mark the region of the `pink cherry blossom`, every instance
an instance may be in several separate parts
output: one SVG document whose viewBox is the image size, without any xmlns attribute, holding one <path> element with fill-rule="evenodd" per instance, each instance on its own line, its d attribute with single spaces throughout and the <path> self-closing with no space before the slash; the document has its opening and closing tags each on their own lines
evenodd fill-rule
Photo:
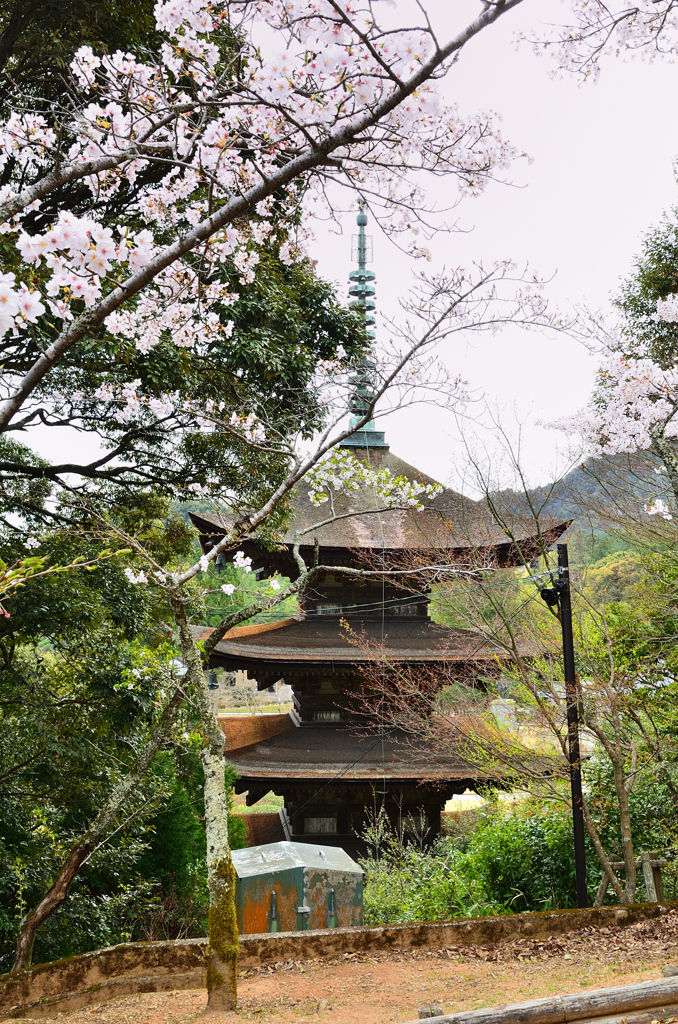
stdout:
<svg viewBox="0 0 678 1024">
<path fill-rule="evenodd" d="M 531 37 L 531 41 L 537 48 L 551 53 L 560 68 L 581 73 L 586 77 L 596 78 L 600 72 L 601 61 L 609 57 L 638 58 L 653 61 L 665 55 L 671 61 L 678 42 L 678 9 L 674 0 L 568 0 L 571 14 L 564 26 L 551 28 Z"/>
<path fill-rule="evenodd" d="M 53 350 L 61 355 L 98 324 L 132 343 L 143 356 L 164 341 L 197 351 L 234 330 L 204 298 L 204 286 L 225 264 L 246 289 L 256 281 L 261 247 L 271 243 L 273 210 L 279 258 L 287 264 L 304 257 L 302 247 L 311 204 L 319 216 L 332 215 L 333 181 L 361 190 L 381 206 L 383 229 L 400 235 L 415 227 L 422 198 L 421 171 L 445 174 L 453 197 L 480 194 L 492 177 L 503 173 L 522 152 L 504 138 L 494 111 L 471 112 L 441 101 L 436 82 L 457 59 L 465 34 L 446 51 L 423 17 L 420 26 L 381 22 L 379 4 L 311 0 L 158 0 L 154 9 L 157 28 L 163 38 L 159 55 L 143 60 L 124 52 L 105 54 L 80 46 L 71 64 L 70 105 L 56 105 L 53 111 L 11 113 L 0 125 L 0 166 L 18 168 L 0 195 L 0 229 L 15 240 L 18 285 L 6 285 L 0 297 L 0 330 L 21 332 L 41 314 L 41 299 L 24 297 L 22 313 L 15 295 L 33 294 L 34 273 L 40 273 L 51 312 L 63 323 Z M 61 178 L 91 190 L 94 212 L 123 185 L 135 184 L 135 197 L 114 230 L 91 216 L 62 210 L 39 232 L 27 217 L 57 187 L 46 184 L 57 167 Z M 242 59 L 229 66 L 220 62 L 216 28 L 224 23 L 242 48 Z M 115 410 L 121 423 L 165 408 L 130 394 Z M 29 373 L 0 411 L 0 425 L 9 421 L 35 385 Z M 502 16 L 502 5 L 485 5 L 468 38 Z M 239 426 L 253 442 L 263 440 L 263 426 L 245 419 Z M 57 152 L 57 139 L 69 139 L 66 153 Z"/>
<path fill-rule="evenodd" d="M 33 323 L 46 312 L 46 308 L 42 302 L 38 293 L 29 291 L 23 284 L 21 290 L 19 297 L 19 311 L 24 319 L 28 322 Z"/>
<path fill-rule="evenodd" d="M 592 401 L 588 407 L 580 413 L 548 424 L 581 439 L 585 450 L 591 454 L 632 452 L 651 449 L 653 431 L 659 428 L 669 437 L 678 436 L 678 423 L 674 418 L 678 408 L 678 368 L 663 369 L 649 358 L 639 359 L 631 358 L 619 353 L 610 353 L 599 369 L 599 383 Z"/>
<path fill-rule="evenodd" d="M 672 520 L 673 516 L 670 512 L 668 505 L 660 498 L 656 498 L 652 503 L 645 506 L 645 510 L 647 514 L 652 516 L 657 515 L 661 516 L 664 520 Z"/>
</svg>

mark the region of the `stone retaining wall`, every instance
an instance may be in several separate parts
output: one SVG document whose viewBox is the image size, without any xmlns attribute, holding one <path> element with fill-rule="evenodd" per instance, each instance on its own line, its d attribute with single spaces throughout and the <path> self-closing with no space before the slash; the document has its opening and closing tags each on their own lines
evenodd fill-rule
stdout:
<svg viewBox="0 0 678 1024">
<path fill-rule="evenodd" d="M 129 994 L 204 987 L 205 938 L 164 942 L 123 944 L 0 976 L 0 1019 L 23 1017 L 39 1019 Z M 510 941 L 520 936 L 547 937 L 586 927 L 623 927 L 639 921 L 658 917 L 672 909 L 678 909 L 678 902 L 537 913 L 421 924 L 280 933 L 241 936 L 240 967 L 247 968 L 282 960 L 336 956 L 348 952 L 366 952 L 466 946 Z"/>
</svg>

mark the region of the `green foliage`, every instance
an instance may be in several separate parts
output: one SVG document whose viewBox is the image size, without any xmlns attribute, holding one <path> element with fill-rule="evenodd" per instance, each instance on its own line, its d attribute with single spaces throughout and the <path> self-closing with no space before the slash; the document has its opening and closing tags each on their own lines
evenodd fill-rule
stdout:
<svg viewBox="0 0 678 1024">
<path fill-rule="evenodd" d="M 475 916 L 559 909 L 576 906 L 575 875 L 570 809 L 530 798 L 507 812 L 491 796 L 484 810 L 473 814 L 469 828 L 457 828 L 457 835 L 438 838 L 427 851 L 407 835 L 407 829 L 395 830 L 381 813 L 363 835 L 370 846 L 370 856 L 360 862 L 365 871 L 365 921 L 369 924 L 442 920 L 460 916 Z M 651 769 L 638 776 L 629 796 L 635 849 L 669 851 L 669 867 L 662 872 L 666 899 L 678 899 L 678 864 L 671 854 L 678 841 L 678 808 L 661 772 Z M 591 813 L 610 858 L 621 859 L 619 817 L 610 763 L 598 753 L 584 765 L 585 785 Z M 589 898 L 592 902 L 603 871 L 587 836 L 587 877 Z M 641 875 L 636 900 L 646 899 Z M 615 895 L 609 890 L 606 903 L 616 903 Z"/>
<path fill-rule="evenodd" d="M 457 916 L 475 916 L 500 913 L 502 908 L 484 890 L 481 884 L 465 870 L 466 855 L 451 840 L 439 839 L 429 851 L 424 851 L 419 843 L 407 834 L 406 822 L 398 831 L 393 827 L 382 809 L 363 834 L 371 853 L 359 862 L 365 872 L 364 889 L 364 918 L 367 925 L 448 919 Z"/>
<path fill-rule="evenodd" d="M 74 883 L 68 899 L 37 933 L 33 962 L 44 962 L 127 940 L 131 937 L 130 920 L 151 897 L 154 885 L 136 876 L 134 864 L 144 845 L 138 828 L 136 836 L 127 836 L 102 849 L 82 871 Z M 32 808 L 34 813 L 14 822 L 8 835 L 6 825 L 0 844 L 0 968 L 4 971 L 11 969 L 17 932 L 21 917 L 47 889 L 67 849 L 59 823 L 49 824 L 49 808 L 40 815 Z"/>
<path fill-rule="evenodd" d="M 364 918 L 367 925 L 443 920 L 459 916 L 486 916 L 507 911 L 489 897 L 478 880 L 472 877 L 466 869 L 465 855 L 450 846 L 449 842 L 441 840 L 428 852 L 422 852 L 413 845 L 407 845 L 397 859 L 386 854 L 378 860 L 362 859 L 361 865 L 365 871 L 364 906 Z"/>
<path fill-rule="evenodd" d="M 587 568 L 613 555 L 636 551 L 639 546 L 635 544 L 632 538 L 615 531 L 606 532 L 602 529 L 589 529 L 579 528 L 575 525 L 568 533 L 568 545 L 570 566 L 576 569 Z"/>
<path fill-rule="evenodd" d="M 678 292 L 678 208 L 665 215 L 660 224 L 645 235 L 640 255 L 635 260 L 633 272 L 624 283 L 616 304 L 624 316 L 624 349 L 634 355 L 648 356 L 666 368 L 674 365 L 678 354 L 678 324 L 655 321 L 657 300 Z"/>
<path fill-rule="evenodd" d="M 539 808 L 531 813 L 493 817 L 473 834 L 467 844 L 468 869 L 481 882 L 483 889 L 507 911 L 515 912 L 561 908 L 574 905 L 574 865 L 571 822 L 568 815 L 560 811 Z"/>
<path fill-rule="evenodd" d="M 178 745 L 158 753 L 148 778 L 140 786 L 122 818 L 120 831 L 92 856 L 75 879 L 69 897 L 37 933 L 34 962 L 56 959 L 118 942 L 204 935 L 206 931 L 208 905 L 202 772 L 198 751 L 200 737 L 194 734 L 187 747 Z M 72 841 L 92 815 L 96 805 L 96 790 L 104 794 L 110 786 L 110 766 L 102 738 L 96 747 L 88 740 L 88 731 L 82 728 L 73 735 L 74 751 L 67 748 L 64 738 L 53 728 L 47 764 L 19 765 L 11 787 L 6 785 L 0 795 L 0 971 L 10 968 L 20 918 L 46 892 Z M 235 814 L 229 818 L 229 836 L 234 850 L 245 845 L 246 827 Z M 3 766 L 9 763 L 8 746 L 17 739 L 16 731 L 7 737 L 7 719 L 3 720 Z M 124 745 L 108 743 L 119 759 L 125 752 Z M 232 794 L 233 772 L 227 769 L 227 783 Z M 19 783 L 23 787 L 19 800 L 12 789 Z M 94 784 L 94 799 L 87 791 Z"/>
<path fill-rule="evenodd" d="M 584 592 L 589 600 L 597 607 L 603 607 L 614 602 L 629 601 L 634 599 L 640 583 L 646 578 L 641 556 L 631 551 L 619 550 L 604 556 L 587 567 L 584 578 L 585 582 Z"/>
<path fill-rule="evenodd" d="M 6 101 L 9 93 L 19 88 L 47 101 L 63 96 L 64 83 L 63 76 L 74 53 L 81 45 L 89 44 L 98 51 L 133 50 L 159 43 L 155 35 L 153 15 L 153 0 L 62 0 L 4 0 L 0 5 L 0 99 Z"/>
<path fill-rule="evenodd" d="M 222 567 L 216 568 L 212 563 L 201 581 L 207 590 L 203 602 L 200 621 L 214 627 L 226 616 L 261 598 L 274 595 L 267 578 L 260 578 L 254 573 L 248 573 L 228 562 Z M 252 623 L 278 621 L 298 614 L 299 608 L 296 596 L 291 596 L 268 610 L 252 616 L 247 622 Z M 225 594 L 220 587 L 231 583 L 237 588 L 232 595 Z M 287 578 L 278 576 L 276 579 L 282 589 L 290 582 Z"/>
<path fill-rule="evenodd" d="M 132 585 L 115 559 L 92 570 L 75 569 L 64 575 L 30 580 L 7 601 L 10 619 L 0 618 L 0 970 L 9 969 L 20 918 L 44 895 L 75 839 L 80 836 L 134 758 L 172 685 L 176 651 L 157 629 L 158 605 L 152 603 L 147 588 Z M 207 903 L 200 738 L 188 705 L 176 732 L 120 815 L 114 834 L 82 867 L 63 906 L 39 931 L 33 956 L 39 962 L 134 938 L 205 934 Z M 142 537 L 161 565 L 181 558 L 193 548 L 193 532 L 178 514 L 169 514 L 166 500 L 141 494 L 112 511 L 119 525 Z M 76 529 L 42 535 L 39 551 L 53 564 L 96 553 L 101 545 L 95 534 Z M 10 560 L 24 547 L 9 531 L 0 542 L 0 554 Z M 234 816 L 230 835 L 235 848 L 244 843 L 244 824 Z"/>
<path fill-rule="evenodd" d="M 252 806 L 242 805 L 238 805 L 238 814 L 243 815 L 251 813 L 275 813 L 281 810 L 284 805 L 284 798 L 274 793 L 270 791 L 266 794 Z"/>
<path fill-rule="evenodd" d="M 616 668 L 629 674 L 626 685 L 641 691 L 651 677 L 659 676 L 663 691 L 667 685 L 666 675 L 678 669 L 678 651 L 674 639 L 678 632 L 678 561 L 674 550 L 662 551 L 622 551 L 606 556 L 579 573 L 583 596 L 598 612 L 604 614 L 605 621 L 585 611 L 579 618 L 579 649 L 589 654 L 592 649 L 588 641 L 597 633 L 600 669 L 610 653 L 603 650 L 605 628 L 609 631 Z M 656 695 L 658 699 L 667 697 L 665 693 Z"/>
<path fill-rule="evenodd" d="M 135 865 L 136 873 L 154 890 L 151 898 L 130 921 L 132 938 L 149 941 L 206 935 L 209 903 L 206 862 L 206 842 L 204 824 L 204 800 L 202 767 L 196 750 L 189 750 L 175 758 L 163 753 L 164 768 L 171 780 L 170 794 L 164 807 L 148 821 L 149 837 L 146 848 Z M 246 846 L 247 828 L 239 816 L 231 814 L 229 818 L 229 839 L 232 850 Z M 232 769 L 226 768 L 226 774 L 229 796 L 229 811 L 232 807 L 232 785 L 235 779 Z"/>
<path fill-rule="evenodd" d="M 98 625 L 99 650 L 87 634 L 80 645 L 74 635 L 53 635 L 52 651 L 30 643 L 17 644 L 17 634 L 4 640 L 5 663 L 0 669 L 0 964 L 9 969 L 19 919 L 47 890 L 76 837 L 82 833 L 144 739 L 150 718 L 168 682 L 167 661 L 172 651 L 146 651 L 124 639 L 105 617 Z M 49 959 L 114 941 L 125 932 L 126 913 L 148 895 L 146 883 L 137 877 L 134 865 L 144 846 L 148 816 L 160 806 L 170 791 L 162 774 L 152 771 L 123 811 L 117 833 L 87 863 L 76 880 L 70 899 L 38 935 L 35 958 Z M 64 654 L 58 651 L 63 638 Z"/>
<path fill-rule="evenodd" d="M 561 908 L 574 905 L 575 898 L 571 823 L 566 813 L 534 807 L 526 813 L 503 814 L 495 810 L 482 816 L 478 825 L 469 835 L 439 838 L 427 852 L 386 826 L 383 817 L 366 834 L 373 844 L 372 855 L 360 862 L 365 871 L 365 920 L 369 924 L 449 919 L 458 916 L 475 916 Z"/>
<path fill-rule="evenodd" d="M 155 804 L 164 803 L 157 812 L 104 846 L 80 872 L 66 901 L 37 933 L 34 962 L 43 962 L 121 942 L 199 936 L 206 934 L 208 898 L 200 766 L 196 756 L 189 757 L 190 767 L 185 763 L 175 766 L 169 754 L 161 754 L 153 770 Z M 56 807 L 23 807 L 24 814 L 4 822 L 0 839 L 0 970 L 10 969 L 19 919 L 47 888 L 64 854 L 70 832 L 64 833 Z M 229 832 L 232 848 L 245 846 L 245 826 L 236 815 L 229 819 Z"/>
<path fill-rule="evenodd" d="M 659 765 L 649 763 L 635 778 L 629 798 L 634 846 L 637 856 L 640 850 L 675 851 L 678 841 L 678 808 L 668 787 L 666 773 L 659 770 Z M 584 773 L 590 807 L 605 848 L 613 859 L 622 859 L 618 805 L 614 797 L 614 787 L 611 765 L 598 753 L 585 765 Z M 673 900 L 678 898 L 678 866 L 672 857 L 668 869 L 662 872 L 666 899 Z M 671 765 L 669 777 L 676 781 L 676 765 Z M 638 902 L 645 898 L 640 881 L 639 885 Z M 598 881 L 602 872 L 596 865 L 593 870 Z M 609 895 L 608 902 L 615 902 L 614 897 Z"/>
</svg>

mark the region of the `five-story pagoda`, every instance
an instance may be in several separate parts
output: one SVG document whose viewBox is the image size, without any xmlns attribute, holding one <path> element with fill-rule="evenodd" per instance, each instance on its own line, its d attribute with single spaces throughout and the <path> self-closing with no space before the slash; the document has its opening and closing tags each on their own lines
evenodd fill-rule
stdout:
<svg viewBox="0 0 678 1024">
<path fill-rule="evenodd" d="M 217 644 L 209 664 L 231 670 L 246 670 L 262 690 L 283 679 L 292 688 L 296 709 L 285 731 L 228 755 L 240 778 L 235 787 L 253 804 L 271 790 L 284 798 L 290 839 L 336 844 L 353 851 L 362 846 L 358 838 L 371 813 L 383 805 L 392 820 L 414 820 L 432 838 L 440 831 L 440 814 L 448 798 L 482 782 L 462 761 L 435 765 L 426 750 L 417 751 L 396 732 L 382 728 L 377 716 L 367 725 L 364 712 L 356 719 L 350 699 L 360 692 L 376 646 L 385 663 L 440 667 L 441 677 L 449 671 L 495 669 L 502 653 L 472 631 L 441 626 L 430 619 L 428 592 L 413 578 L 410 588 L 385 576 L 369 579 L 329 572 L 299 597 L 299 615 L 279 622 L 234 628 Z M 243 546 L 255 569 L 296 579 L 299 573 L 292 551 L 296 536 L 303 534 L 300 551 L 307 564 L 312 564 L 316 544 L 321 565 L 362 568 L 368 565 L 401 566 L 433 553 L 442 564 L 482 557 L 508 567 L 540 553 L 535 537 L 515 522 L 512 542 L 494 523 L 485 505 L 438 485 L 434 496 L 423 496 L 421 510 L 385 507 L 370 486 L 334 496 L 335 521 L 309 532 L 319 515 L 303 484 L 294 493 L 294 517 L 279 547 L 274 552 L 249 541 Z M 429 486 L 437 482 L 392 454 L 384 436 L 371 421 L 342 443 L 373 468 Z M 369 335 L 373 338 L 375 273 L 367 269 L 371 239 L 364 233 L 368 217 L 360 210 L 356 250 L 358 269 L 350 274 L 352 305 L 364 313 Z M 370 360 L 364 359 L 354 375 L 353 422 L 364 416 L 370 396 Z M 218 541 L 229 523 L 219 516 L 191 514 L 205 551 Z M 567 528 L 565 523 L 550 530 L 551 543 Z"/>
</svg>

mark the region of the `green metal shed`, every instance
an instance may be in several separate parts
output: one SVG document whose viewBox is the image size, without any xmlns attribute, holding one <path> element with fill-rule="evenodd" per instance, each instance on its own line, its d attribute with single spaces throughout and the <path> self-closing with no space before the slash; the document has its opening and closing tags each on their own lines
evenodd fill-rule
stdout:
<svg viewBox="0 0 678 1024">
<path fill-rule="evenodd" d="M 363 871 L 341 848 L 285 841 L 234 851 L 232 855 L 236 874 L 236 902 L 240 934 L 358 926 L 363 924 Z"/>
</svg>

